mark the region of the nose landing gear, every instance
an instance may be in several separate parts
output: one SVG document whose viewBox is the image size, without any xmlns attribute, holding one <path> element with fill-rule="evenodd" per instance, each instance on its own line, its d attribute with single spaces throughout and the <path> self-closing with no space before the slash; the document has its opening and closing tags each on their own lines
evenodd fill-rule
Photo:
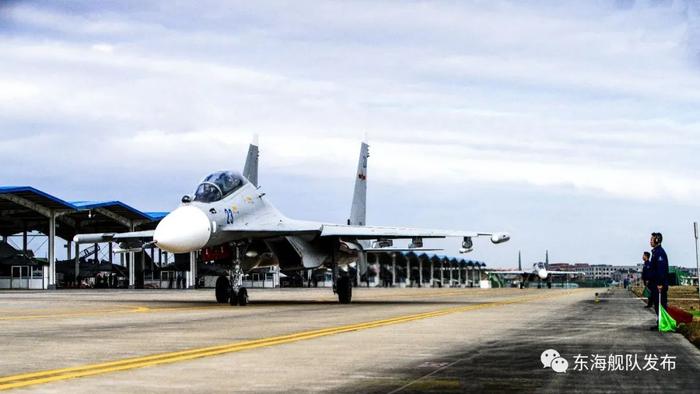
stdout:
<svg viewBox="0 0 700 394">
<path fill-rule="evenodd" d="M 217 303 L 226 303 L 229 301 L 230 293 L 230 283 L 227 276 L 222 275 L 217 278 L 215 291 L 216 299 Z"/>
</svg>

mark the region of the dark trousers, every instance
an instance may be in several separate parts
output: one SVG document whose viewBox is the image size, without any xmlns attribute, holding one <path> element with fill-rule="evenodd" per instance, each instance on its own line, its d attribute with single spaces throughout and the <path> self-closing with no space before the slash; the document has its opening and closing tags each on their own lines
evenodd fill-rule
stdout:
<svg viewBox="0 0 700 394">
<path fill-rule="evenodd" d="M 649 290 L 649 294 L 648 299 L 647 306 L 652 307 L 650 306 L 654 305 L 654 299 L 652 287 L 648 283 L 645 285 L 648 290 Z"/>
<path fill-rule="evenodd" d="M 650 287 L 652 295 L 654 306 L 655 311 L 658 319 L 659 309 L 659 292 L 657 287 L 654 285 Z M 661 304 L 667 311 L 667 300 L 668 286 L 663 286 L 661 292 Z"/>
</svg>

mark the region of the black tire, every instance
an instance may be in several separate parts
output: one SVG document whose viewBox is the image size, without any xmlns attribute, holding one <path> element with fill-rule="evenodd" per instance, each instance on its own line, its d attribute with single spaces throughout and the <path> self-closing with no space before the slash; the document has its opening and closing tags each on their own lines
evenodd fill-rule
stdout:
<svg viewBox="0 0 700 394">
<path fill-rule="evenodd" d="M 238 294 L 238 304 L 241 306 L 245 306 L 247 305 L 249 300 L 248 299 L 247 289 L 245 288 L 240 288 Z"/>
<path fill-rule="evenodd" d="M 339 303 L 344 304 L 350 304 L 352 297 L 352 282 L 349 277 L 340 277 L 337 282 L 337 290 L 339 301 Z"/>
<path fill-rule="evenodd" d="M 226 276 L 221 275 L 217 278 L 215 294 L 217 303 L 225 303 L 229 302 L 230 282 Z"/>
<path fill-rule="evenodd" d="M 237 306 L 239 301 L 238 293 L 235 291 L 231 291 L 231 296 L 229 299 L 229 304 L 232 306 Z"/>
</svg>

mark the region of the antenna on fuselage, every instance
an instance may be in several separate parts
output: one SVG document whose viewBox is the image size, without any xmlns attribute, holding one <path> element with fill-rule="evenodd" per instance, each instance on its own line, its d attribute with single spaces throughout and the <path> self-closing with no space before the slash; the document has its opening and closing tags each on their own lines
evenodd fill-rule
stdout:
<svg viewBox="0 0 700 394">
<path fill-rule="evenodd" d="M 251 144 L 250 144 L 243 172 L 243 176 L 255 186 L 258 186 L 258 161 L 259 156 L 258 141 L 258 136 L 256 133 Z"/>
</svg>

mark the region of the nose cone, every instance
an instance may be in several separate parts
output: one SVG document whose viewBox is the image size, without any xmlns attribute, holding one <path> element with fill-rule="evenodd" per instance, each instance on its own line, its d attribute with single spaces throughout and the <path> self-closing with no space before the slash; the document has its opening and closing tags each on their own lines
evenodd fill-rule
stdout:
<svg viewBox="0 0 700 394">
<path fill-rule="evenodd" d="M 543 268 L 538 271 L 538 276 L 542 279 L 546 279 L 548 275 L 548 274 L 547 270 Z"/>
<path fill-rule="evenodd" d="M 154 238 L 155 244 L 161 249 L 173 253 L 185 253 L 201 249 L 206 245 L 209 239 L 211 231 L 211 225 L 209 219 L 206 214 L 196 207 L 192 206 L 183 206 L 178 208 L 166 216 L 157 226 L 154 232 Z"/>
</svg>

